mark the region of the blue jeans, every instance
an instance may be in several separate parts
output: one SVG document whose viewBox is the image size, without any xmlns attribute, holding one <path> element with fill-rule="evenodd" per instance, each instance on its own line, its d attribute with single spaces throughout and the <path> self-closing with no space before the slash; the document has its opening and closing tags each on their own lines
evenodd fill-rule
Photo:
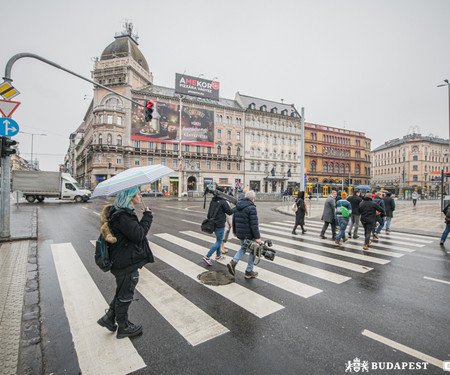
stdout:
<svg viewBox="0 0 450 375">
<path fill-rule="evenodd" d="M 447 237 L 450 232 L 450 224 L 446 224 L 446 227 L 442 235 L 441 240 L 443 242 L 445 242 Z"/>
<path fill-rule="evenodd" d="M 390 217 L 386 217 L 386 230 L 390 230 L 390 226 L 392 218 Z"/>
<path fill-rule="evenodd" d="M 220 227 L 222 228 L 217 228 L 215 229 L 216 241 L 211 248 L 207 254 L 208 259 L 214 252 L 217 252 L 217 256 L 221 256 L 220 248 L 223 241 L 225 227 Z"/>
<path fill-rule="evenodd" d="M 233 259 L 233 262 L 238 263 L 239 261 L 245 253 L 245 249 L 243 244 L 244 242 L 244 240 L 240 240 L 241 246 L 240 250 L 236 253 Z M 249 257 L 247 266 L 246 271 L 249 272 L 253 270 L 254 264 L 253 258 L 253 254 L 249 254 Z"/>
<path fill-rule="evenodd" d="M 340 240 L 345 238 L 345 231 L 347 227 L 349 221 L 349 217 L 337 217 L 337 219 L 339 227 L 339 231 L 336 237 L 336 240 L 340 242 L 342 241 Z"/>
<path fill-rule="evenodd" d="M 379 215 L 378 215 L 376 220 L 379 224 L 379 226 L 374 230 L 374 234 L 375 233 L 379 234 L 383 228 L 385 223 L 384 218 Z"/>
</svg>

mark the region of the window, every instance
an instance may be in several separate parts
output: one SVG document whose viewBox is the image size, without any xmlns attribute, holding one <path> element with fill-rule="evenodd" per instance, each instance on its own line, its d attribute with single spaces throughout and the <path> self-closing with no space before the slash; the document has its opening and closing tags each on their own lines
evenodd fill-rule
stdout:
<svg viewBox="0 0 450 375">
<path fill-rule="evenodd" d="M 97 160 L 99 164 L 102 164 L 103 160 L 102 161 L 103 157 L 102 159 L 102 154 L 99 154 L 98 156 L 98 160 Z"/>
<path fill-rule="evenodd" d="M 122 117 L 121 116 L 117 116 L 117 125 L 122 125 Z"/>
<path fill-rule="evenodd" d="M 236 140 L 240 140 L 241 138 L 241 132 L 236 132 Z"/>
<path fill-rule="evenodd" d="M 165 157 L 161 157 L 160 162 L 161 165 L 165 166 L 166 164 L 166 158 Z"/>
<path fill-rule="evenodd" d="M 359 175 L 360 173 L 360 165 L 357 164 L 356 167 L 356 174 Z"/>
<path fill-rule="evenodd" d="M 107 115 L 107 124 L 112 124 L 113 122 L 113 116 L 111 115 Z"/>
<path fill-rule="evenodd" d="M 140 159 L 139 158 L 135 158 L 134 160 L 134 164 L 135 166 L 139 166 L 140 164 Z"/>
<path fill-rule="evenodd" d="M 179 145 L 176 143 L 174 143 L 173 146 L 173 151 L 178 151 L 178 149 Z"/>
<path fill-rule="evenodd" d="M 208 161 L 206 163 L 206 168 L 207 170 L 211 170 L 211 163 L 212 162 Z"/>
<path fill-rule="evenodd" d="M 240 171 L 241 170 L 240 165 L 240 163 L 236 163 L 236 167 L 237 171 Z"/>
<path fill-rule="evenodd" d="M 200 162 L 196 162 L 196 169 L 199 170 L 201 169 L 201 165 Z"/>
<path fill-rule="evenodd" d="M 112 135 L 109 133 L 107 136 L 107 143 L 108 145 L 112 145 Z"/>
<path fill-rule="evenodd" d="M 99 138 L 98 143 L 100 145 L 102 145 L 102 134 L 99 134 Z"/>
<path fill-rule="evenodd" d="M 140 148 L 141 146 L 141 142 L 139 140 L 135 140 L 134 145 L 135 148 Z"/>
<path fill-rule="evenodd" d="M 328 166 L 328 172 L 330 173 L 334 173 L 334 163 L 330 162 Z"/>
<path fill-rule="evenodd" d="M 231 139 L 231 132 L 229 129 L 227 132 L 227 139 Z"/>
<path fill-rule="evenodd" d="M 323 163 L 323 167 L 322 169 L 323 173 L 327 173 L 328 171 L 328 163 L 326 162 Z"/>
<path fill-rule="evenodd" d="M 413 176 L 413 181 L 418 181 L 418 175 L 413 175 L 412 178 Z"/>
<path fill-rule="evenodd" d="M 217 154 L 220 155 L 221 153 L 221 147 L 219 144 L 217 147 Z"/>
<path fill-rule="evenodd" d="M 165 143 L 161 143 L 161 150 L 166 150 L 167 148 L 167 144 Z"/>
<path fill-rule="evenodd" d="M 153 158 L 149 157 L 148 159 L 147 157 L 147 165 L 153 165 Z"/>
<path fill-rule="evenodd" d="M 413 165 L 412 171 L 413 170 L 414 171 L 418 171 L 418 165 Z"/>
<path fill-rule="evenodd" d="M 350 165 L 348 164 L 346 164 L 345 169 L 345 173 L 350 173 Z"/>
<path fill-rule="evenodd" d="M 116 158 L 116 164 L 120 165 L 121 163 L 122 165 L 122 156 L 120 155 L 119 154 Z"/>
<path fill-rule="evenodd" d="M 413 156 L 413 161 L 417 161 L 418 160 L 418 156 L 416 155 Z"/>
<path fill-rule="evenodd" d="M 189 152 L 190 150 L 190 149 L 189 145 L 185 144 L 187 145 L 184 145 L 184 152 Z"/>
<path fill-rule="evenodd" d="M 316 172 L 316 161 L 312 160 L 310 166 L 311 173 L 312 172 Z"/>
<path fill-rule="evenodd" d="M 237 147 L 236 152 L 237 156 L 240 156 L 241 151 L 240 147 Z"/>
<path fill-rule="evenodd" d="M 231 163 L 228 162 L 226 165 L 226 170 L 229 170 L 227 171 L 231 170 Z"/>
<path fill-rule="evenodd" d="M 122 137 L 123 136 L 119 135 L 117 137 L 117 145 L 120 146 L 122 145 Z"/>
<path fill-rule="evenodd" d="M 178 167 L 178 160 L 176 159 L 172 159 L 172 169 L 175 169 L 175 171 Z"/>
<path fill-rule="evenodd" d="M 207 153 L 210 154 L 212 153 L 212 148 L 211 147 L 207 147 Z"/>
<path fill-rule="evenodd" d="M 254 171 L 255 168 L 253 167 L 255 167 L 254 163 L 251 163 L 250 166 L 250 171 Z"/>
<path fill-rule="evenodd" d="M 196 151 L 197 153 L 201 153 L 201 146 L 196 146 Z"/>
<path fill-rule="evenodd" d="M 221 170 L 221 162 L 217 162 L 216 164 L 216 168 L 217 170 Z"/>
<path fill-rule="evenodd" d="M 149 150 L 154 150 L 154 142 L 149 142 L 148 145 Z"/>
<path fill-rule="evenodd" d="M 228 146 L 227 149 L 227 155 L 229 155 L 230 157 L 231 153 L 231 146 Z"/>
<path fill-rule="evenodd" d="M 222 130 L 221 129 L 217 129 L 217 138 L 221 138 L 222 132 Z"/>
</svg>

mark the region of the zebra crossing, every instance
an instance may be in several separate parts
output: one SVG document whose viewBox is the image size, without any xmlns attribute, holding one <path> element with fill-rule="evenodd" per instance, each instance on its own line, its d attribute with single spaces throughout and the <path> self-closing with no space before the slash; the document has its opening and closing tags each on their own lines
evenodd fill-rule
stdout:
<svg viewBox="0 0 450 375">
<path fill-rule="evenodd" d="M 227 285 L 215 286 L 203 284 L 198 278 L 199 274 L 211 269 L 203 263 L 202 259 L 216 239 L 199 231 L 200 223 L 187 221 L 186 230 L 176 233 L 158 233 L 149 235 L 151 249 L 157 261 L 161 261 L 215 294 L 246 311 L 256 318 L 261 319 L 284 309 L 282 301 L 273 301 L 270 296 L 264 295 L 265 288 L 254 288 L 262 282 L 269 289 L 284 291 L 301 302 L 323 293 L 328 285 L 343 285 L 357 275 L 362 275 L 408 255 L 432 242 L 433 238 L 395 233 L 380 236 L 380 240 L 368 251 L 362 251 L 362 237 L 357 240 L 351 239 L 341 248 L 329 240 L 319 238 L 322 222 L 307 222 L 307 234 L 292 236 L 292 221 L 278 221 L 260 225 L 261 237 L 272 239 L 277 255 L 273 262 L 262 259 L 258 266 L 259 277 L 248 284 L 243 278 L 246 265 L 245 259 L 237 264 L 236 282 Z M 97 325 L 96 321 L 103 313 L 107 303 L 71 243 L 51 244 L 52 253 L 63 298 L 65 309 L 82 373 L 98 373 L 125 374 L 147 366 L 129 339 L 118 340 L 105 329 Z M 230 333 L 230 329 L 216 317 L 211 316 L 153 273 L 150 267 L 140 269 L 140 280 L 137 286 L 137 292 L 161 315 L 186 343 L 193 347 Z M 230 238 L 225 246 L 231 253 L 240 249 L 240 244 L 236 238 Z M 106 346 L 111 360 L 103 360 L 99 370 L 97 358 Z M 233 257 L 225 255 L 212 269 L 226 265 Z M 310 284 L 313 279 L 321 280 L 320 286 Z M 117 362 L 117 358 L 128 358 L 124 363 Z M 96 241 L 91 241 L 93 250 Z M 192 261 L 195 256 L 199 261 Z"/>
</svg>

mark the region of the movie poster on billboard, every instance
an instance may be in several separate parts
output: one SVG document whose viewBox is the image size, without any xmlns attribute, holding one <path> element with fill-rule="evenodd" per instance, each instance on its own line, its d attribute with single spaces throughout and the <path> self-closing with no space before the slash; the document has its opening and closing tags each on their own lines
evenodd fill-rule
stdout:
<svg viewBox="0 0 450 375">
<path fill-rule="evenodd" d="M 175 84 L 175 93 L 190 95 L 205 98 L 216 100 L 219 100 L 219 87 L 220 85 L 218 81 L 213 81 L 187 75 L 176 73 Z"/>
<path fill-rule="evenodd" d="M 132 123 L 131 128 L 132 140 L 179 143 L 179 105 L 175 104 L 159 102 L 154 102 L 154 110 L 151 122 L 145 122 L 145 108 L 136 104 L 132 103 Z M 189 143 L 195 145 L 200 145 L 210 147 L 214 147 L 214 112 L 210 110 L 195 108 L 196 107 L 183 106 L 182 115 L 182 143 Z M 136 101 L 145 105 L 146 101 L 141 99 L 133 99 Z"/>
</svg>

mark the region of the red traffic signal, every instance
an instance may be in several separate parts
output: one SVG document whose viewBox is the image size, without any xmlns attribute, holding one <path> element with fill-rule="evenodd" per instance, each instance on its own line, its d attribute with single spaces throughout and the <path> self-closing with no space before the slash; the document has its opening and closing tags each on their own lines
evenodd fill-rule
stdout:
<svg viewBox="0 0 450 375">
<path fill-rule="evenodd" d="M 152 102 L 147 102 L 145 108 L 145 120 L 146 122 L 150 122 L 152 119 L 152 115 L 154 108 L 154 103 Z"/>
</svg>

